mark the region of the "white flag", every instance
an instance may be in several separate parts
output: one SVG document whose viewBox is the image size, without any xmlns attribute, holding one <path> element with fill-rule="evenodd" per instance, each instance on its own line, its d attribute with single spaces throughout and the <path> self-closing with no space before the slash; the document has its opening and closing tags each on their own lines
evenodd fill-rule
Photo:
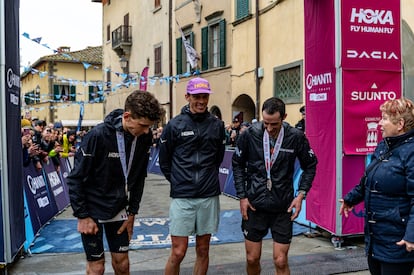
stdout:
<svg viewBox="0 0 414 275">
<path fill-rule="evenodd" d="M 198 54 L 195 49 L 191 46 L 189 41 L 185 38 L 184 34 L 182 31 L 180 26 L 179 25 L 179 30 L 181 34 L 184 47 L 186 52 L 187 60 L 190 64 L 191 68 L 193 69 L 197 67 L 198 60 L 200 59 Z M 177 24 L 178 26 L 178 21 Z"/>
</svg>

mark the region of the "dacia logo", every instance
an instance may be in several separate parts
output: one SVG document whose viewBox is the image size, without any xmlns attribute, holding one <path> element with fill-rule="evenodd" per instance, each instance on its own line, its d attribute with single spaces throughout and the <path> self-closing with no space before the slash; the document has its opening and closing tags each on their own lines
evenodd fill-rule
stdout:
<svg viewBox="0 0 414 275">
<path fill-rule="evenodd" d="M 393 52 L 379 51 L 376 50 L 372 51 L 365 51 L 359 52 L 356 50 L 347 50 L 346 55 L 347 53 L 347 58 L 369 59 L 388 60 L 393 59 L 398 60 L 398 59 L 397 55 Z"/>
</svg>

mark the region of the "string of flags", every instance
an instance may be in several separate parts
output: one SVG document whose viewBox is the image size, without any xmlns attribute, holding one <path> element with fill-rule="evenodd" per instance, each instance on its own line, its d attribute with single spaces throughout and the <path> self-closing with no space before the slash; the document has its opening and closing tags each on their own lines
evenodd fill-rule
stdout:
<svg viewBox="0 0 414 275">
<path fill-rule="evenodd" d="M 173 76 L 166 76 L 162 77 L 154 76 L 144 76 L 137 73 L 129 74 L 121 72 L 113 71 L 107 67 L 102 70 L 106 73 L 110 72 L 117 76 L 121 78 L 121 82 L 103 82 L 103 85 L 99 85 L 103 90 L 104 84 L 107 87 L 111 87 L 111 92 L 116 92 L 116 90 L 125 87 L 135 87 L 139 85 L 144 85 L 148 84 L 152 86 L 156 85 L 158 82 L 161 86 L 165 83 L 168 84 L 174 81 L 179 82 L 181 78 L 187 78 L 193 75 L 200 75 L 200 71 L 197 69 L 191 72 L 186 72 L 182 74 L 178 74 Z M 29 33 L 24 32 L 22 36 L 50 50 L 54 53 L 59 53 L 59 51 L 50 47 L 47 43 L 41 43 L 42 37 L 31 38 Z M 48 76 L 53 78 L 56 78 L 62 82 L 67 82 L 71 85 L 81 84 L 85 86 L 93 85 L 93 83 L 70 79 L 62 76 Z M 40 78 L 46 77 L 48 75 L 48 71 L 40 71 L 31 67 L 24 66 L 24 72 L 29 72 L 33 74 L 38 74 Z M 65 57 L 72 60 L 76 62 L 82 63 L 85 69 L 89 69 L 92 65 L 86 62 L 82 62 L 79 60 L 66 53 L 60 53 Z M 93 66 L 93 69 L 99 69 L 99 66 Z M 193 68 L 195 67 L 194 62 L 192 62 L 191 67 Z M 195 49 L 192 56 L 195 56 Z M 186 45 L 186 52 L 188 48 Z"/>
</svg>

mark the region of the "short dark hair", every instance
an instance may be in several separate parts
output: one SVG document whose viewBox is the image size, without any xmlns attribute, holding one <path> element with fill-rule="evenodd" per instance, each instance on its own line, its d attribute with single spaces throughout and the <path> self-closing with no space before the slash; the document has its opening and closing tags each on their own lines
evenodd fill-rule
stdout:
<svg viewBox="0 0 414 275">
<path fill-rule="evenodd" d="M 43 120 L 36 120 L 35 122 L 35 126 L 41 126 L 45 127 L 46 126 L 46 122 Z"/>
<path fill-rule="evenodd" d="M 148 92 L 139 90 L 135 90 L 126 98 L 124 110 L 130 112 L 134 119 L 141 118 L 146 118 L 152 121 L 159 121 L 165 113 L 165 111 L 154 96 L 154 95 Z"/>
<path fill-rule="evenodd" d="M 76 135 L 76 130 L 68 130 L 67 133 L 67 137 L 69 137 L 73 135 L 77 136 Z"/>
<path fill-rule="evenodd" d="M 264 111 L 269 114 L 271 115 L 277 112 L 279 112 L 281 117 L 283 118 L 285 115 L 286 111 L 285 107 L 285 103 L 280 99 L 275 97 L 271 97 L 264 102 L 262 108 L 262 112 Z"/>
</svg>

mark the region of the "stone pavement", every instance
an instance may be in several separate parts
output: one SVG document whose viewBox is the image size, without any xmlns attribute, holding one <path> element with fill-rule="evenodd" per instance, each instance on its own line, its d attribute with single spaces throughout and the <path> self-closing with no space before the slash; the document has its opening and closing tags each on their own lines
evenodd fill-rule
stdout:
<svg viewBox="0 0 414 275">
<path fill-rule="evenodd" d="M 83 253 L 50 253 L 48 254 L 40 254 L 24 255 L 14 263 L 7 266 L 3 273 L 8 274 L 31 275 L 49 275 L 53 274 L 68 275 L 76 275 L 85 274 L 85 258 Z M 168 217 L 169 199 L 169 185 L 163 176 L 149 174 L 147 179 L 140 211 L 138 217 Z M 244 243 L 229 243 L 231 244 L 211 245 L 210 250 L 210 274 L 244 274 L 245 256 Z M 326 255 L 339 255 L 343 253 L 342 257 L 346 257 L 347 249 L 339 251 L 332 245 L 329 233 L 325 232 L 312 238 L 301 235 L 293 238 L 289 254 L 291 258 L 297 256 L 306 256 L 301 260 L 306 267 L 306 259 L 312 260 L 312 256 L 327 253 Z M 170 252 L 169 248 L 161 249 L 130 250 L 131 274 L 161 274 Z M 272 240 L 263 240 L 262 262 L 267 263 L 263 268 L 262 274 L 275 274 L 271 265 L 272 253 Z M 187 254 L 181 266 L 184 274 L 191 274 L 191 269 L 195 261 L 194 247 L 189 247 Z M 239 208 L 238 200 L 221 194 L 220 198 L 222 210 Z M 351 249 L 363 249 L 363 244 L 361 238 L 354 238 Z M 73 218 L 70 207 L 55 218 Z M 114 274 L 110 263 L 110 255 L 106 254 L 107 261 L 105 274 Z M 346 274 L 369 274 L 368 270 L 352 272 Z M 316 270 L 305 274 L 323 274 Z M 332 272 L 331 274 L 345 274 L 345 273 Z M 325 263 L 321 261 L 321 265 Z"/>
</svg>

